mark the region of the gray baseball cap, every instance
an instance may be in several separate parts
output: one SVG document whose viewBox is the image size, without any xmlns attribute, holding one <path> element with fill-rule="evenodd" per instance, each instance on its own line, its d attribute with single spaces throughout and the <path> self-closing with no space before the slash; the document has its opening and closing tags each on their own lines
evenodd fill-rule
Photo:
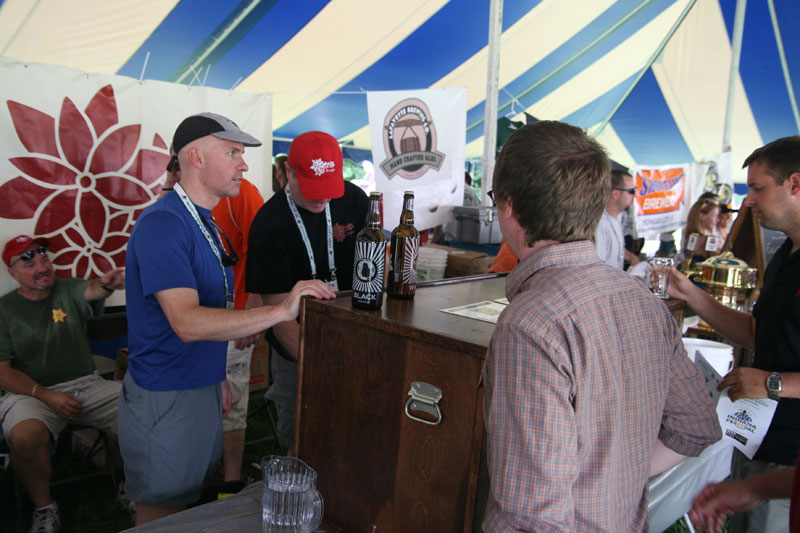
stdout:
<svg viewBox="0 0 800 533">
<path fill-rule="evenodd" d="M 195 140 L 210 135 L 226 140 L 241 143 L 245 146 L 252 147 L 261 146 L 261 141 L 243 131 L 231 120 L 223 116 L 213 113 L 207 112 L 190 116 L 183 120 L 177 128 L 173 137 L 172 148 L 177 155 L 183 147 Z"/>
</svg>

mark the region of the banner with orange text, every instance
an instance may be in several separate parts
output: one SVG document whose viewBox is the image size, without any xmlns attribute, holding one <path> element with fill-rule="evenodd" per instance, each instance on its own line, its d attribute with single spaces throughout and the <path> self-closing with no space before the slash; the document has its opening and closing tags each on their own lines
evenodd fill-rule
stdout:
<svg viewBox="0 0 800 533">
<path fill-rule="evenodd" d="M 639 235 L 645 235 L 672 231 L 685 224 L 687 211 L 687 196 L 689 192 L 689 181 L 688 177 L 690 173 L 688 166 L 679 166 L 671 165 L 659 167 L 638 167 L 634 169 L 637 192 L 635 199 L 636 213 L 636 225 Z"/>
</svg>

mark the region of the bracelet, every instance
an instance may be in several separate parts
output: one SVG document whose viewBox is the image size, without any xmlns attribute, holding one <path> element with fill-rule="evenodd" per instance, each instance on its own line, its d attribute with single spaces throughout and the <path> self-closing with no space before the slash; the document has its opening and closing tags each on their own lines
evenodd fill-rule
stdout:
<svg viewBox="0 0 800 533">
<path fill-rule="evenodd" d="M 162 187 L 161 191 L 172 191 L 175 189 L 172 187 Z"/>
<path fill-rule="evenodd" d="M 109 293 L 111 293 L 115 292 L 115 289 L 111 288 L 106 285 L 102 283 L 100 285 L 101 288 Z"/>
<path fill-rule="evenodd" d="M 34 398 L 36 398 L 36 393 L 38 386 L 38 384 L 34 384 L 34 385 L 32 389 L 31 396 Z"/>
</svg>

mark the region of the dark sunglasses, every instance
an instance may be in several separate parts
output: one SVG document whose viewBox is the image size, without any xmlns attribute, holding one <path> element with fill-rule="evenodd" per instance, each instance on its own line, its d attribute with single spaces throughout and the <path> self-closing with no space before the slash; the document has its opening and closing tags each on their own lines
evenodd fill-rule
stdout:
<svg viewBox="0 0 800 533">
<path fill-rule="evenodd" d="M 179 161 L 177 155 L 173 154 L 168 163 L 166 167 L 166 171 L 169 172 L 180 171 Z"/>
<path fill-rule="evenodd" d="M 12 262 L 9 266 L 12 266 L 18 262 L 22 261 L 26 263 L 32 260 L 35 255 L 44 255 L 48 252 L 48 248 L 44 246 L 38 246 L 40 247 L 21 253 L 18 259 Z"/>
<path fill-rule="evenodd" d="M 496 207 L 496 203 L 495 199 L 493 189 L 491 189 L 487 191 L 487 195 L 490 199 L 492 201 L 492 205 Z"/>
<path fill-rule="evenodd" d="M 224 240 L 230 253 L 228 254 L 225 247 L 221 247 L 220 252 L 222 256 L 221 260 L 224 267 L 232 267 L 237 265 L 239 260 L 238 256 L 226 234 L 224 232 L 212 218 L 210 220 L 212 226 Z"/>
<path fill-rule="evenodd" d="M 626 192 L 632 195 L 635 195 L 636 193 L 636 189 L 635 187 L 633 188 L 615 188 L 614 190 Z"/>
</svg>

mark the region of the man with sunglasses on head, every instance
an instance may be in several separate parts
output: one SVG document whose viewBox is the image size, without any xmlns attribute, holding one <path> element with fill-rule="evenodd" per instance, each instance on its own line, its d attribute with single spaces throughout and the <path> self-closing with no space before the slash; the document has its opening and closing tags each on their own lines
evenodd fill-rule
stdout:
<svg viewBox="0 0 800 533">
<path fill-rule="evenodd" d="M 234 309 L 234 277 L 231 267 L 239 261 L 233 252 L 227 253 L 224 234 L 211 218 L 211 211 L 224 198 L 239 194 L 243 174 L 248 168 L 243 157 L 245 147 L 261 146 L 259 141 L 222 116 L 208 112 L 188 117 L 177 127 L 172 144 L 181 172 L 180 183 L 139 216 L 130 238 L 126 258 L 129 337 L 128 371 L 124 379 L 119 406 L 120 448 L 123 456 L 129 498 L 136 503 L 137 526 L 179 511 L 199 498 L 205 474 L 217 465 L 221 456 L 223 436 L 222 420 L 230 407 L 230 390 L 225 382 L 227 341 L 251 336 L 279 322 L 295 319 L 303 295 L 332 299 L 334 292 L 325 284 L 314 280 L 296 284 L 286 296 L 272 305 L 240 310 Z"/>
<path fill-rule="evenodd" d="M 632 265 L 639 263 L 639 259 L 625 248 L 625 241 L 620 216 L 635 200 L 636 186 L 635 179 L 624 170 L 615 168 L 611 173 L 611 191 L 601 218 L 598 224 L 595 236 L 595 246 L 601 260 L 613 267 L 623 269 L 625 260 Z"/>
<path fill-rule="evenodd" d="M 223 420 L 223 442 L 222 461 L 223 475 L 226 482 L 240 481 L 247 423 L 250 377 L 250 363 L 258 334 L 228 341 L 226 380 L 231 392 L 231 408 L 228 414 Z M 234 281 L 234 309 L 249 309 L 261 305 L 261 300 L 258 295 L 247 293 L 245 289 L 245 266 L 248 248 L 249 231 L 254 217 L 264 202 L 257 188 L 245 178 L 241 178 L 240 194 L 223 198 L 212 211 L 211 220 L 219 226 L 226 250 L 238 257 L 237 263 L 233 265 Z M 170 149 L 171 158 L 167 166 L 167 175 L 161 192 L 162 196 L 173 190 L 176 184 L 180 183 L 181 175 L 179 163 L 173 149 Z"/>
<path fill-rule="evenodd" d="M 34 507 L 32 531 L 51 532 L 60 529 L 60 520 L 56 503 L 51 498 L 49 485 L 51 472 L 50 454 L 59 434 L 71 423 L 92 426 L 117 435 L 117 403 L 120 387 L 118 382 L 104 380 L 96 374 L 85 327 L 86 320 L 102 314 L 105 299 L 116 290 L 124 288 L 124 276 L 121 270 L 113 270 L 92 281 L 57 278 L 47 252 L 48 240 L 21 235 L 7 242 L 1 255 L 12 278 L 19 283 L 19 287 L 0 298 L 0 422 L 11 452 L 12 468 L 31 498 Z"/>
</svg>

